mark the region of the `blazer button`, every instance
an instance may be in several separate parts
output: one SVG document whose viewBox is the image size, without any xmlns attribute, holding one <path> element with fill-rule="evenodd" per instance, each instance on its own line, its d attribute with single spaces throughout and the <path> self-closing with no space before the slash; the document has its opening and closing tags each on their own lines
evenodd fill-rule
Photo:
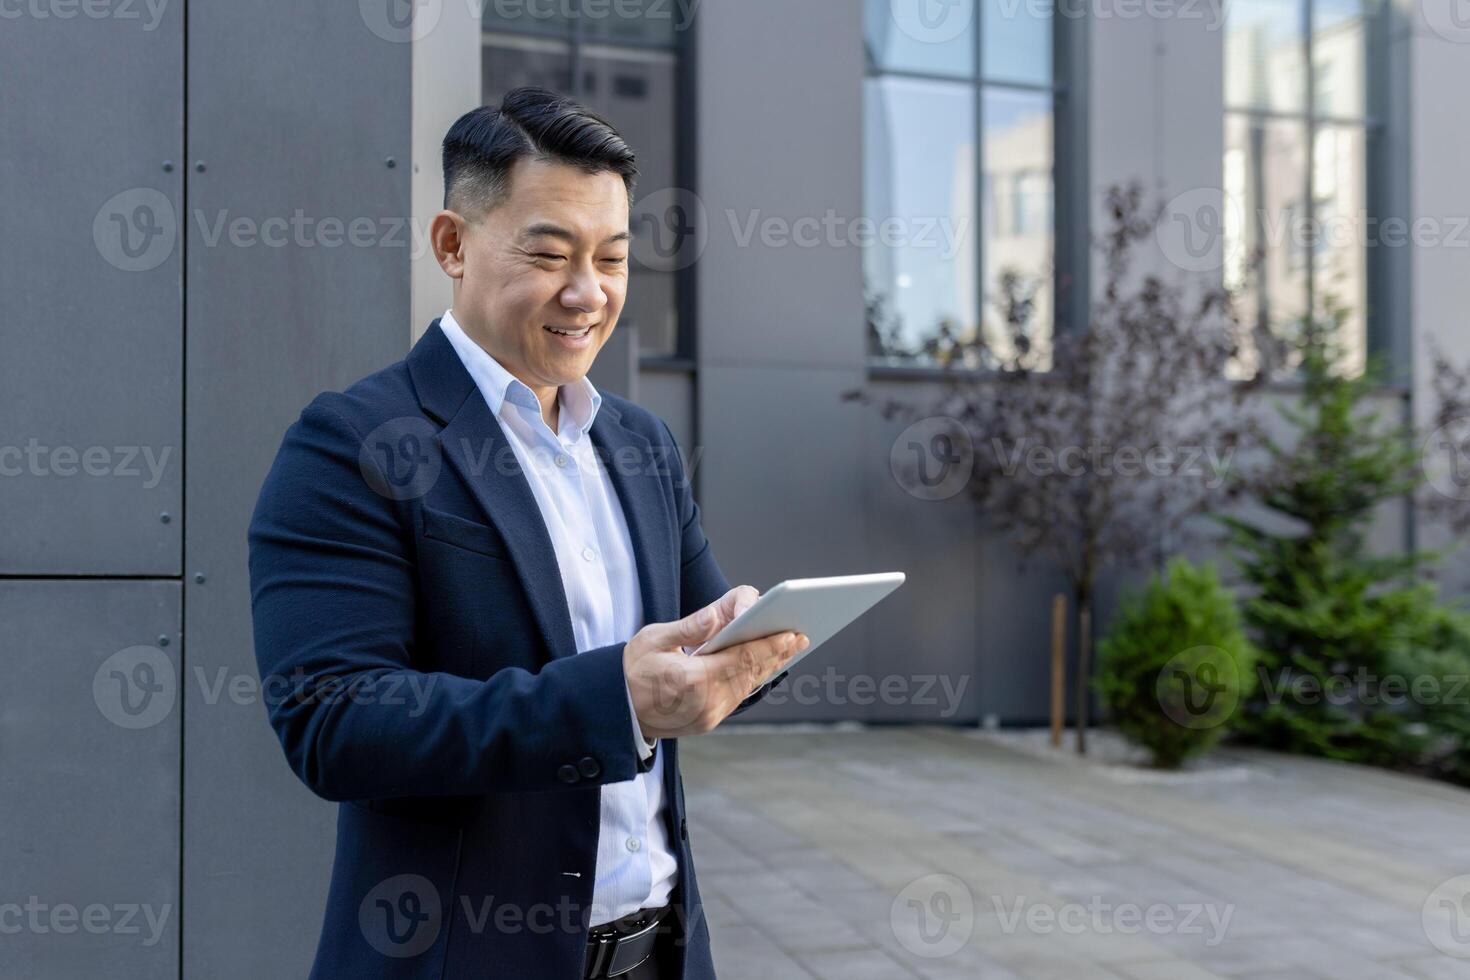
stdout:
<svg viewBox="0 0 1470 980">
<path fill-rule="evenodd" d="M 558 768 L 558 776 L 561 781 L 565 783 L 574 783 L 580 780 L 577 768 L 569 764 L 565 764 Z"/>
<path fill-rule="evenodd" d="M 588 756 L 583 758 L 579 761 L 578 768 L 582 776 L 591 779 L 599 775 L 601 771 L 599 763 L 592 757 Z"/>
</svg>

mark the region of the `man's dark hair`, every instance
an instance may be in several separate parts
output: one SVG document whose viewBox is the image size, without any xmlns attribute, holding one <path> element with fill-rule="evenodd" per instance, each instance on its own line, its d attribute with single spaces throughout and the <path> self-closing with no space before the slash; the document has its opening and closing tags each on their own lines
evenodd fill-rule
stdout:
<svg viewBox="0 0 1470 980">
<path fill-rule="evenodd" d="M 517 160 L 530 157 L 573 165 L 589 173 L 610 172 L 622 176 L 631 202 L 637 174 L 635 155 L 609 121 L 574 101 L 543 88 L 528 86 L 509 90 L 499 107 L 482 106 L 461 116 L 449 130 L 443 142 L 442 159 L 445 185 L 444 208 L 477 214 L 502 202 L 510 191 L 510 169 Z"/>
</svg>

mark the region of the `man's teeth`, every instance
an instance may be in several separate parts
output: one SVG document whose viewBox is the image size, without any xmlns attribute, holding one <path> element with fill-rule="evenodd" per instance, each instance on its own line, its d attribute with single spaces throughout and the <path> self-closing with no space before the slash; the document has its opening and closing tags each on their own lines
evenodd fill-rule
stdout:
<svg viewBox="0 0 1470 980">
<path fill-rule="evenodd" d="M 590 327 L 575 331 L 562 330 L 555 328 L 547 327 L 546 329 L 559 334 L 572 337 L 580 337 L 584 335 L 591 329 Z"/>
</svg>

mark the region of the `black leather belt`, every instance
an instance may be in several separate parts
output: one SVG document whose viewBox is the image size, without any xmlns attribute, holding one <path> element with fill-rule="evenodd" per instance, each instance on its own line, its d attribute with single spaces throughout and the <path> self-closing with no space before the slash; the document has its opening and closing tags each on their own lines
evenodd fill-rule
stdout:
<svg viewBox="0 0 1470 980">
<path fill-rule="evenodd" d="M 624 975 L 645 961 L 653 952 L 662 929 L 659 925 L 671 909 L 671 904 L 658 909 L 643 909 L 607 923 L 592 927 L 589 934 L 584 974 L 585 978 L 608 978 Z"/>
</svg>

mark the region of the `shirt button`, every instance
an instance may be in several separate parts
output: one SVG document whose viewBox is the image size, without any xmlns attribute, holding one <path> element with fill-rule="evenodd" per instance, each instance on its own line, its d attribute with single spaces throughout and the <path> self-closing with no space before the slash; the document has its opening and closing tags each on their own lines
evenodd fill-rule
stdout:
<svg viewBox="0 0 1470 980">
<path fill-rule="evenodd" d="M 565 468 L 568 463 L 568 457 L 563 454 L 558 454 L 555 458 L 555 464 L 559 467 Z"/>
<path fill-rule="evenodd" d="M 635 837 L 629 837 L 626 842 L 627 849 L 631 852 L 635 852 L 639 850 L 641 846 L 641 842 L 639 838 Z"/>
<path fill-rule="evenodd" d="M 582 557 L 589 562 L 594 560 L 595 556 L 594 550 L 590 547 L 585 547 L 582 552 Z"/>
</svg>

